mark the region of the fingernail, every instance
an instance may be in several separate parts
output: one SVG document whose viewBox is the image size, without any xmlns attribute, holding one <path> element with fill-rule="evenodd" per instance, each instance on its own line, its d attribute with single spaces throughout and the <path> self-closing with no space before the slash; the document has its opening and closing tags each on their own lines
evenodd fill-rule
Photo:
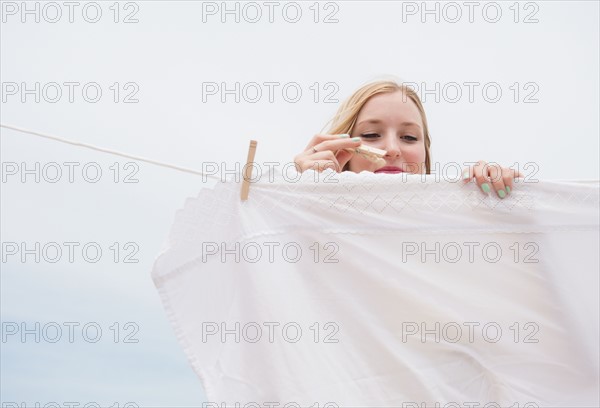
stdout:
<svg viewBox="0 0 600 408">
<path fill-rule="evenodd" d="M 342 134 L 338 135 L 338 138 L 348 138 L 351 136 L 348 134 Z"/>
<path fill-rule="evenodd" d="M 360 138 L 359 137 L 355 137 L 351 139 L 353 140 L 352 141 L 356 142 L 360 141 Z"/>
<path fill-rule="evenodd" d="M 470 178 L 469 173 L 470 172 L 467 172 L 463 174 L 463 180 L 466 180 Z"/>
<path fill-rule="evenodd" d="M 511 190 L 509 186 L 506 186 L 506 189 L 507 193 L 510 193 Z"/>
<path fill-rule="evenodd" d="M 489 193 L 490 192 L 490 188 L 488 184 L 487 183 L 483 183 L 481 186 L 481 188 L 485 193 Z"/>
<path fill-rule="evenodd" d="M 499 189 L 501 190 L 498 190 L 498 194 L 500 198 L 504 198 L 506 195 L 505 191 L 503 189 Z"/>
</svg>

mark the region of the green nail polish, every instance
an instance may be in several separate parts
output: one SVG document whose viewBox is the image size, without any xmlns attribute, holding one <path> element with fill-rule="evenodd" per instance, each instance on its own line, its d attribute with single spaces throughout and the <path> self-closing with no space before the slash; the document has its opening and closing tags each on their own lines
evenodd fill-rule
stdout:
<svg viewBox="0 0 600 408">
<path fill-rule="evenodd" d="M 339 137 L 337 138 L 348 138 L 351 136 L 347 134 L 341 134 L 337 136 Z"/>
<path fill-rule="evenodd" d="M 481 188 L 485 193 L 489 193 L 490 192 L 490 188 L 488 184 L 487 183 L 483 183 L 481 186 Z"/>
<path fill-rule="evenodd" d="M 360 141 L 360 138 L 359 137 L 355 137 L 351 139 L 353 140 L 352 141 L 356 142 Z"/>
<path fill-rule="evenodd" d="M 501 188 L 498 192 L 498 194 L 500 198 L 504 198 L 506 195 L 505 191 L 502 189 Z"/>
<path fill-rule="evenodd" d="M 509 186 L 506 186 L 506 189 L 507 193 L 510 193 L 511 190 Z"/>
<path fill-rule="evenodd" d="M 468 172 L 466 173 L 464 173 L 463 176 L 463 180 L 466 180 L 470 178 L 470 176 Z"/>
</svg>

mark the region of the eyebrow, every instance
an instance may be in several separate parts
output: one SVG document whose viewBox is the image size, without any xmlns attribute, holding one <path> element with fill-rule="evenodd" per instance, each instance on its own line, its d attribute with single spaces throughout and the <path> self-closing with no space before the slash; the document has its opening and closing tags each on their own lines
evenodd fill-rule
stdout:
<svg viewBox="0 0 600 408">
<path fill-rule="evenodd" d="M 367 119 L 369 120 L 364 120 L 356 124 L 357 127 L 362 124 L 378 124 L 382 123 L 382 121 L 378 119 Z M 416 126 L 420 128 L 422 126 L 415 122 L 409 122 L 404 122 L 400 124 L 403 126 Z"/>
</svg>

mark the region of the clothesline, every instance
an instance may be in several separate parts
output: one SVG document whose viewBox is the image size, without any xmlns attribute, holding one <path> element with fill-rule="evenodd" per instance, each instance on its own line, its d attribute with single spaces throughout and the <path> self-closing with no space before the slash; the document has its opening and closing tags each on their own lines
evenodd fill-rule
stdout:
<svg viewBox="0 0 600 408">
<path fill-rule="evenodd" d="M 221 180 L 219 176 L 212 174 L 205 174 L 197 170 L 187 168 L 167 163 L 157 161 L 150 159 L 121 152 L 92 145 L 74 141 L 63 138 L 42 133 L 1 123 L 0 127 L 40 137 L 45 138 L 63 143 L 70 144 L 75 146 L 82 147 L 101 152 L 148 163 L 154 165 L 172 169 L 183 172 L 212 178 L 217 180 Z"/>
</svg>

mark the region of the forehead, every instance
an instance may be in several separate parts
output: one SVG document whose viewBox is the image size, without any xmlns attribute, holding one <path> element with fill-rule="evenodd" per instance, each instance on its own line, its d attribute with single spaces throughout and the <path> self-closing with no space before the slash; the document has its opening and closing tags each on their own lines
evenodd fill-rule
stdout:
<svg viewBox="0 0 600 408">
<path fill-rule="evenodd" d="M 370 98 L 365 104 L 360 111 L 357 120 L 357 124 L 363 120 L 378 119 L 389 124 L 407 122 L 415 122 L 421 125 L 422 121 L 421 115 L 414 101 L 401 91 L 397 91 L 392 93 L 386 93 L 378 94 Z"/>
</svg>

